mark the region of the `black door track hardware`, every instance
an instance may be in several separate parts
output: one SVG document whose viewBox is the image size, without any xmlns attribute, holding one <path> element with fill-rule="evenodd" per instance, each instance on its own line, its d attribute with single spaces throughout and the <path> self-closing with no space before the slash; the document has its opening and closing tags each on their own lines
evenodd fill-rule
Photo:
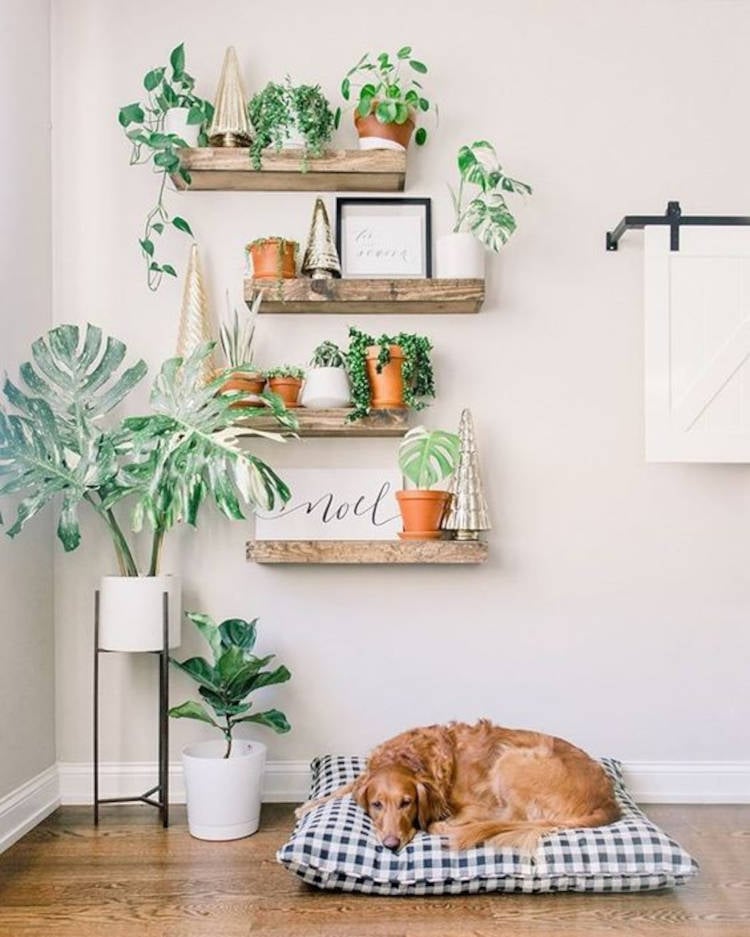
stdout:
<svg viewBox="0 0 750 937">
<path fill-rule="evenodd" d="M 618 241 L 628 229 L 642 229 L 646 226 L 653 225 L 668 225 L 670 229 L 670 251 L 679 251 L 679 230 L 681 226 L 750 226 L 750 217 L 742 216 L 683 216 L 679 201 L 669 201 L 664 216 L 631 215 L 623 217 L 614 230 L 606 232 L 606 251 L 618 251 Z"/>
</svg>

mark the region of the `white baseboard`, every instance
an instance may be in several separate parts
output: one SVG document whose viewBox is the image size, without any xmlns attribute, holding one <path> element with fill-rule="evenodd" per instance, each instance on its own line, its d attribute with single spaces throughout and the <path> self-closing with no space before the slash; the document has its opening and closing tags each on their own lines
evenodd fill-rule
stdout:
<svg viewBox="0 0 750 937">
<path fill-rule="evenodd" d="M 631 762 L 623 765 L 628 785 L 638 803 L 750 803 L 750 762 Z M 310 772 L 308 761 L 272 761 L 267 764 L 262 794 L 264 802 L 299 802 L 308 798 Z M 156 763 L 108 763 L 100 765 L 100 793 L 102 797 L 113 797 L 138 795 L 156 783 Z M 88 763 L 59 763 L 60 799 L 63 804 L 91 804 L 93 795 L 92 765 Z M 185 797 L 181 763 L 170 763 L 170 803 L 184 803 Z"/>
<path fill-rule="evenodd" d="M 53 765 L 0 800 L 0 852 L 4 851 L 56 809 L 60 802 L 60 797 L 57 765 Z"/>
</svg>

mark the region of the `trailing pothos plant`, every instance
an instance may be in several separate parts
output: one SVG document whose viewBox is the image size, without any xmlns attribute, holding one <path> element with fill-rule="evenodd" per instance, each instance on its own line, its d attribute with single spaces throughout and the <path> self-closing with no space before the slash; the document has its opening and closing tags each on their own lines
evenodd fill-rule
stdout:
<svg viewBox="0 0 750 937">
<path fill-rule="evenodd" d="M 418 411 L 427 406 L 426 397 L 435 398 L 434 377 L 431 356 L 432 345 L 428 338 L 413 333 L 383 334 L 376 338 L 354 327 L 349 327 L 350 342 L 347 354 L 347 367 L 350 377 L 352 401 L 354 409 L 348 420 L 362 419 L 370 413 L 371 393 L 366 364 L 368 348 L 376 346 L 378 350 L 376 369 L 379 373 L 390 360 L 390 346 L 397 345 L 403 351 L 402 373 L 404 385 L 404 401 L 407 406 Z"/>
<path fill-rule="evenodd" d="M 159 66 L 148 71 L 142 80 L 147 99 L 127 105 L 119 110 L 118 120 L 131 144 L 130 165 L 150 164 L 159 178 L 156 203 L 147 214 L 143 234 L 138 243 L 146 264 L 148 287 L 153 291 L 157 290 L 164 275 L 176 276 L 175 268 L 171 264 L 158 262 L 156 258 L 156 240 L 165 230 L 174 228 L 192 237 L 193 233 L 189 224 L 183 217 L 170 215 L 165 203 L 166 180 L 172 175 L 179 175 L 188 186 L 191 181 L 190 173 L 181 164 L 179 150 L 188 146 L 187 142 L 176 134 L 165 132 L 165 115 L 174 108 L 188 108 L 187 123 L 199 126 L 199 145 L 207 146 L 207 128 L 213 116 L 213 105 L 194 94 L 195 79 L 186 72 L 184 45 L 180 44 L 170 53 L 170 66 Z"/>
<path fill-rule="evenodd" d="M 248 106 L 248 115 L 256 133 L 249 149 L 253 169 L 260 170 L 262 161 L 262 151 L 271 146 L 278 152 L 288 140 L 298 134 L 304 142 L 304 157 L 301 171 L 307 171 L 307 157 L 320 157 L 333 134 L 334 124 L 334 115 L 326 98 L 318 85 L 293 85 L 288 75 L 282 85 L 271 81 L 252 98 Z"/>
<path fill-rule="evenodd" d="M 202 702 L 187 701 L 170 709 L 169 714 L 175 718 L 189 718 L 207 723 L 222 732 L 227 744 L 224 758 L 230 758 L 234 729 L 238 724 L 248 722 L 263 725 L 279 733 L 288 732 L 291 727 L 284 713 L 274 708 L 253 714 L 248 697 L 259 689 L 288 681 L 292 674 L 283 664 L 271 670 L 263 670 L 276 655 L 270 655 L 260 658 L 253 654 L 257 633 L 257 620 L 228 619 L 217 625 L 210 616 L 199 613 L 185 613 L 208 643 L 211 653 L 211 661 L 199 656 L 180 662 L 170 657 L 171 663 L 197 682 Z M 212 717 L 204 703 L 214 712 Z"/>
<path fill-rule="evenodd" d="M 508 206 L 504 193 L 531 194 L 533 189 L 527 184 L 506 175 L 501 167 L 495 148 L 485 139 L 460 147 L 457 160 L 460 179 L 457 192 L 449 186 L 455 212 L 454 232 L 471 231 L 487 249 L 498 252 L 516 230 L 516 221 Z M 466 201 L 465 184 L 476 186 L 475 195 Z"/>
<path fill-rule="evenodd" d="M 140 575 L 133 548 L 114 510 L 125 498 L 132 502 L 131 528 L 137 533 L 145 523 L 151 528 L 151 549 L 147 575 L 157 574 L 165 534 L 180 521 L 196 526 L 201 506 L 210 500 L 229 518 L 242 519 L 243 508 L 268 507 L 289 500 L 289 488 L 268 464 L 239 446 L 240 435 L 253 435 L 283 442 L 282 435 L 234 425 L 237 418 L 272 413 L 284 427 L 294 423 L 276 394 L 263 394 L 263 407 L 244 406 L 241 393 L 216 394 L 229 374 L 225 371 L 205 386 L 200 379 L 202 364 L 212 351 L 211 342 L 200 347 L 188 359 L 172 358 L 164 362 L 152 386 L 150 415 L 127 417 L 107 428 L 104 419 L 146 375 L 146 364 L 141 360 L 121 371 L 127 346 L 93 326 L 59 325 L 31 345 L 31 360 L 21 365 L 18 385 L 6 378 L 0 399 L 0 495 L 20 495 L 15 520 L 6 532 L 14 538 L 32 517 L 48 505 L 60 503 L 57 535 L 66 551 L 76 550 L 81 541 L 78 512 L 83 503 L 105 524 L 112 539 L 120 575 Z"/>
</svg>

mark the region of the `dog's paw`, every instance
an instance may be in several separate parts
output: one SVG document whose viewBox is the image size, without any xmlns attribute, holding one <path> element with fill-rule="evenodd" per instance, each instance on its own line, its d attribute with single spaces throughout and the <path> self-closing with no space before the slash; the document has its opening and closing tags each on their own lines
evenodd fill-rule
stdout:
<svg viewBox="0 0 750 937">
<path fill-rule="evenodd" d="M 315 805 L 309 801 L 302 804 L 295 809 L 294 814 L 297 820 L 301 819 L 311 811 Z"/>
</svg>

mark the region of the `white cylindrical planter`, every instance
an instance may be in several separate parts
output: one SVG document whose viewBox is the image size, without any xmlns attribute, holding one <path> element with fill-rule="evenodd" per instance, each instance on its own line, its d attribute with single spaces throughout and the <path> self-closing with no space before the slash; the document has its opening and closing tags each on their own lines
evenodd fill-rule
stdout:
<svg viewBox="0 0 750 937">
<path fill-rule="evenodd" d="M 202 840 L 232 840 L 250 835 L 258 829 L 260 818 L 262 781 L 266 758 L 266 747 L 260 742 L 234 739 L 230 757 L 225 759 L 226 740 L 195 743 L 185 748 L 182 757 L 187 803 L 188 827 L 191 835 Z"/>
<path fill-rule="evenodd" d="M 164 133 L 175 133 L 191 147 L 197 147 L 200 128 L 200 124 L 188 124 L 187 117 L 190 109 L 184 108 L 172 108 L 166 112 L 164 119 Z"/>
<path fill-rule="evenodd" d="M 130 577 L 108 576 L 101 579 L 99 603 L 99 647 L 103 650 L 133 652 L 162 650 L 163 644 L 163 593 L 167 591 L 169 604 L 168 632 L 170 648 L 179 647 L 181 639 L 181 585 L 179 577 L 169 575 Z"/>
<path fill-rule="evenodd" d="M 485 279 L 485 248 L 473 234 L 465 232 L 446 234 L 437 239 L 436 252 L 436 273 L 439 278 L 470 278 Z"/>
<path fill-rule="evenodd" d="M 319 368 L 310 368 L 307 373 L 301 393 L 300 401 L 303 406 L 309 409 L 322 409 L 344 407 L 348 406 L 351 402 L 349 379 L 343 367 L 321 367 Z"/>
<path fill-rule="evenodd" d="M 396 141 L 383 137 L 370 136 L 366 137 L 359 137 L 359 150 L 387 149 L 404 152 L 406 148 Z"/>
</svg>

